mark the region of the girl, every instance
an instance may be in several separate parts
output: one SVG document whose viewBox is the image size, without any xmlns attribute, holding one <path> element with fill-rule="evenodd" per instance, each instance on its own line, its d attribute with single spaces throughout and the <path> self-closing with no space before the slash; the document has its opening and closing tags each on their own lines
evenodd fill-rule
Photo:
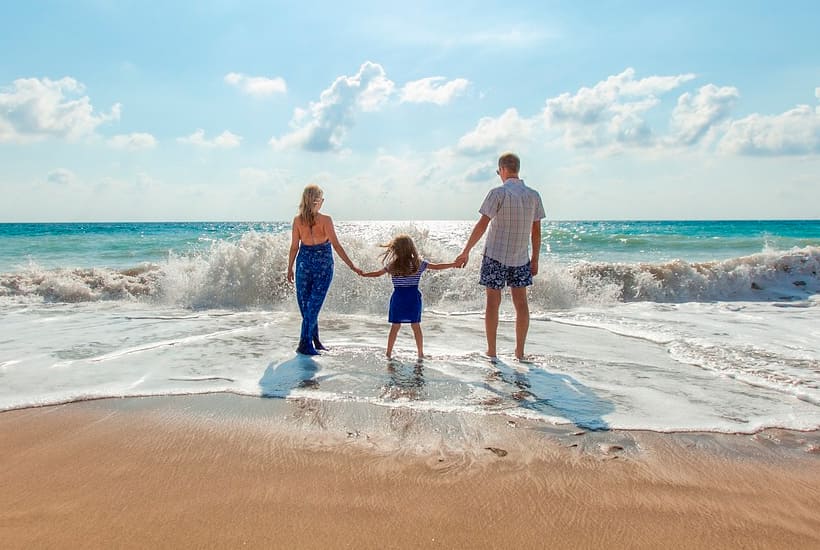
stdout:
<svg viewBox="0 0 820 550">
<path fill-rule="evenodd" d="M 354 265 L 338 240 L 331 217 L 319 212 L 324 202 L 323 192 L 318 185 L 312 184 L 304 188 L 301 202 L 292 226 L 292 240 L 289 252 L 287 278 L 292 284 L 295 277 L 298 304 L 302 315 L 301 333 L 297 353 L 316 355 L 325 348 L 319 340 L 318 329 L 318 316 L 333 277 L 333 256 L 331 247 L 354 272 L 362 274 L 361 270 Z M 294 260 L 297 264 L 294 278 Z"/>
<path fill-rule="evenodd" d="M 390 273 L 394 288 L 390 301 L 388 320 L 391 324 L 387 345 L 386 354 L 388 359 L 392 357 L 393 346 L 402 323 L 410 323 L 413 331 L 417 349 L 418 359 L 423 359 L 423 337 L 420 325 L 422 306 L 421 294 L 418 288 L 421 275 L 427 269 L 438 270 L 456 267 L 456 263 L 432 263 L 420 259 L 416 248 L 410 236 L 403 234 L 396 236 L 388 245 L 382 245 L 386 250 L 381 257 L 384 268 L 373 272 L 361 273 L 366 277 L 376 277 Z"/>
</svg>

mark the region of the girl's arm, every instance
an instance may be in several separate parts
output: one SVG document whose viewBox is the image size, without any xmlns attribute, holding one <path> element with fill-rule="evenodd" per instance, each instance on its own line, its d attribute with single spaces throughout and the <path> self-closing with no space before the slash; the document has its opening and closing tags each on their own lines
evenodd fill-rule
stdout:
<svg viewBox="0 0 820 550">
<path fill-rule="evenodd" d="M 444 263 L 432 263 L 428 262 L 427 269 L 437 270 L 441 270 L 446 269 L 458 267 L 460 265 L 456 262 Z"/>
<path fill-rule="evenodd" d="M 335 230 L 331 216 L 326 216 L 327 232 L 328 236 L 333 248 L 346 265 L 352 270 L 358 274 L 362 275 L 362 272 L 350 259 L 338 239 Z"/>
<path fill-rule="evenodd" d="M 386 268 L 382 268 L 381 270 L 370 272 L 361 272 L 360 275 L 364 277 L 378 277 L 387 273 L 387 272 Z"/>
<path fill-rule="evenodd" d="M 288 282 L 293 283 L 295 278 L 293 268 L 296 255 L 298 251 L 300 239 L 298 228 L 296 222 L 296 218 L 294 218 L 292 226 L 292 236 L 288 259 L 287 278 Z"/>
</svg>

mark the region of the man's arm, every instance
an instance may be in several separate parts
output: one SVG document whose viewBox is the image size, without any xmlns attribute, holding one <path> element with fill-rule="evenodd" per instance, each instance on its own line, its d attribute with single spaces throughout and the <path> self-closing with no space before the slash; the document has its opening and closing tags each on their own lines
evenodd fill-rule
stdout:
<svg viewBox="0 0 820 550">
<path fill-rule="evenodd" d="M 537 275 L 538 271 L 541 243 L 541 219 L 532 222 L 531 233 L 532 250 L 531 267 L 531 272 L 532 276 Z"/>
<path fill-rule="evenodd" d="M 471 250 L 484 234 L 491 220 L 492 219 L 483 214 L 474 227 L 466 244 L 460 255 L 457 257 L 453 263 L 458 267 L 463 268 L 467 263 L 469 258 L 469 254 Z"/>
</svg>

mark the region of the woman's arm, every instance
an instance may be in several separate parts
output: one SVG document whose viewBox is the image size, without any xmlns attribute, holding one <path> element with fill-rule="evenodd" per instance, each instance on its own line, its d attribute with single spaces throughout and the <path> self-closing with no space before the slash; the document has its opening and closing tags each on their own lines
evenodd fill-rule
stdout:
<svg viewBox="0 0 820 550">
<path fill-rule="evenodd" d="M 346 265 L 352 270 L 358 274 L 362 275 L 362 272 L 350 259 L 339 241 L 337 237 L 332 219 L 330 216 L 325 216 L 326 229 L 328 237 L 331 242 L 333 248 Z"/>
<path fill-rule="evenodd" d="M 292 226 L 292 236 L 288 259 L 287 278 L 288 282 L 293 283 L 295 278 L 293 269 L 294 263 L 299 246 L 300 238 L 298 227 L 296 222 L 296 218 L 294 218 Z"/>
<path fill-rule="evenodd" d="M 364 277 L 378 277 L 387 273 L 387 272 L 386 268 L 382 268 L 381 270 L 370 272 L 361 272 L 360 275 Z"/>
</svg>

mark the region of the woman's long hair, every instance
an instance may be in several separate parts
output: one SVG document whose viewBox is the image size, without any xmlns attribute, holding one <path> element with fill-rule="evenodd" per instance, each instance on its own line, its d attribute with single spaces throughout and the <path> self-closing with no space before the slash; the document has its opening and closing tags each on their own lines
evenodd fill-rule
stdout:
<svg viewBox="0 0 820 550">
<path fill-rule="evenodd" d="M 316 222 L 316 216 L 315 203 L 323 197 L 323 191 L 317 184 L 309 184 L 304 188 L 300 204 L 298 210 L 298 215 L 301 221 L 309 227 L 312 227 Z"/>
<path fill-rule="evenodd" d="M 405 234 L 400 234 L 393 238 L 390 243 L 381 246 L 387 249 L 381 256 L 382 261 L 385 266 L 388 273 L 397 276 L 408 276 L 413 275 L 418 271 L 421 261 L 415 245 L 411 237 Z"/>
</svg>

